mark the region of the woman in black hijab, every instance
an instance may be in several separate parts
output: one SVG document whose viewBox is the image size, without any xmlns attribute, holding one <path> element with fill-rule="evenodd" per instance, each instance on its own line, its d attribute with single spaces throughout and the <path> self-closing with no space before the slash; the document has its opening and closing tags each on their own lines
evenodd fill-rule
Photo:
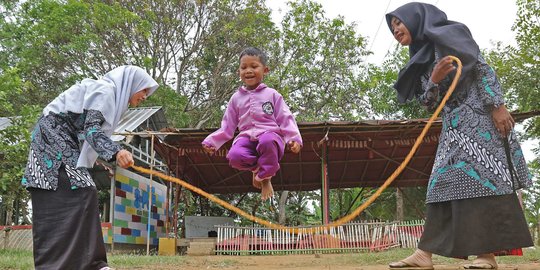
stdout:
<svg viewBox="0 0 540 270">
<path fill-rule="evenodd" d="M 409 46 L 410 60 L 400 72 L 394 87 L 397 91 L 398 100 L 402 103 L 415 99 L 431 112 L 436 108 L 445 94 L 455 74 L 455 67 L 449 55 L 457 56 L 463 64 L 462 73 L 457 86 L 441 113 L 443 125 L 433 169 L 429 180 L 426 199 L 427 209 L 424 231 L 415 253 L 404 260 L 390 264 L 390 268 L 409 269 L 433 269 L 431 257 L 433 253 L 448 257 L 465 258 L 471 255 L 477 256 L 473 263 L 463 266 L 468 269 L 497 269 L 494 253 L 504 250 L 512 250 L 533 245 L 516 190 L 531 186 L 532 182 L 519 144 L 513 131 L 514 120 L 506 108 L 501 87 L 493 70 L 486 64 L 468 28 L 463 24 L 448 20 L 446 14 L 433 5 L 414 2 L 404 5 L 386 15 L 388 25 L 395 39 L 403 46 Z"/>
</svg>

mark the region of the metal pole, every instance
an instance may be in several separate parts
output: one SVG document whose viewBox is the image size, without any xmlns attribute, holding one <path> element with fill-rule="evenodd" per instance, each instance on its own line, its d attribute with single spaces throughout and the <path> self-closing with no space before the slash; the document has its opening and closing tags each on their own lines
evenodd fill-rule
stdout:
<svg viewBox="0 0 540 270">
<path fill-rule="evenodd" d="M 110 228 L 112 237 L 111 240 L 111 253 L 115 252 L 114 251 L 114 218 L 115 206 L 114 208 L 115 202 L 115 180 L 114 176 L 116 175 L 116 167 L 114 167 L 114 173 L 110 180 L 111 185 L 110 192 L 110 207 L 109 220 L 111 224 Z"/>
<path fill-rule="evenodd" d="M 147 228 L 147 251 L 146 255 L 149 256 L 150 254 L 150 230 L 151 226 L 150 225 L 151 221 L 152 193 L 152 188 L 153 174 L 150 174 L 150 179 L 148 189 L 148 198 L 149 196 L 148 205 L 148 214 L 147 223 L 148 221 Z M 151 155 L 150 170 L 153 170 L 154 160 L 155 162 L 154 145 L 154 134 L 152 134 L 151 137 Z"/>
</svg>

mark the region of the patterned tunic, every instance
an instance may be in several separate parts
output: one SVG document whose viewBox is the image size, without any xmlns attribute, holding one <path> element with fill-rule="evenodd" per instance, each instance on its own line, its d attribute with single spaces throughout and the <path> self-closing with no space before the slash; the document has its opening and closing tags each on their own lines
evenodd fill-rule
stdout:
<svg viewBox="0 0 540 270">
<path fill-rule="evenodd" d="M 477 62 L 474 76 L 475 80 L 469 87 L 456 89 L 442 111 L 441 116 L 443 124 L 436 156 L 428 185 L 426 202 L 430 203 L 497 195 L 510 194 L 518 189 L 532 186 L 532 176 L 529 172 L 520 146 L 514 133 L 509 136 L 510 153 L 512 168 L 509 164 L 504 145 L 504 139 L 496 129 L 491 116 L 492 109 L 504 103 L 503 94 L 495 73 L 480 55 Z M 421 77 L 423 93 L 416 97 L 421 104 L 431 111 L 437 107 L 451 83 L 448 77 L 437 85 L 431 82 L 430 77 L 432 68 Z M 436 52 L 436 59 L 432 67 L 440 60 Z"/>
<path fill-rule="evenodd" d="M 52 113 L 46 116 L 41 116 L 32 133 L 32 138 L 28 160 L 25 172 L 21 182 L 25 187 L 29 187 L 50 190 L 56 190 L 58 186 L 58 175 L 60 166 L 64 163 L 66 172 L 69 178 L 72 189 L 94 186 L 96 186 L 86 168 L 76 168 L 77 161 L 80 153 L 80 148 L 84 141 L 88 142 L 101 158 L 108 161 L 113 159 L 116 153 L 123 148 L 114 142 L 101 131 L 101 126 L 105 121 L 102 113 L 96 110 L 89 110 L 79 114 L 68 112 L 67 114 L 63 113 L 58 114 Z"/>
</svg>

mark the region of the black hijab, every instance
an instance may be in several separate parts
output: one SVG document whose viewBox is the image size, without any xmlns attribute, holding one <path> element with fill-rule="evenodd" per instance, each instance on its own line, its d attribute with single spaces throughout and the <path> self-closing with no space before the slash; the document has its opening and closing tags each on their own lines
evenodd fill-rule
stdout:
<svg viewBox="0 0 540 270">
<path fill-rule="evenodd" d="M 412 42 L 409 46 L 410 61 L 401 69 L 394 87 L 398 93 L 398 102 L 404 103 L 414 98 L 416 93 L 421 91 L 420 76 L 428 69 L 435 59 L 435 48 L 439 53 L 441 58 L 449 55 L 453 55 L 459 58 L 463 64 L 462 74 L 459 80 L 458 87 L 465 87 L 476 63 L 478 57 L 479 49 L 468 28 L 464 24 L 448 20 L 446 14 L 435 6 L 428 4 L 416 2 L 411 2 L 400 7 L 386 15 L 387 24 L 392 32 L 391 21 L 392 17 L 396 17 L 404 24 L 411 34 Z"/>
</svg>

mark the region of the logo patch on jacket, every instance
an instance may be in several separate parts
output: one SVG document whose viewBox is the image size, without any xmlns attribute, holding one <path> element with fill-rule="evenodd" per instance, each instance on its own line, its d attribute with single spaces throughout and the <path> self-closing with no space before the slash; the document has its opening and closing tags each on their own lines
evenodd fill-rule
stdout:
<svg viewBox="0 0 540 270">
<path fill-rule="evenodd" d="M 272 115 L 274 111 L 273 104 L 270 102 L 269 101 L 265 102 L 262 106 L 262 109 L 265 114 Z"/>
</svg>

